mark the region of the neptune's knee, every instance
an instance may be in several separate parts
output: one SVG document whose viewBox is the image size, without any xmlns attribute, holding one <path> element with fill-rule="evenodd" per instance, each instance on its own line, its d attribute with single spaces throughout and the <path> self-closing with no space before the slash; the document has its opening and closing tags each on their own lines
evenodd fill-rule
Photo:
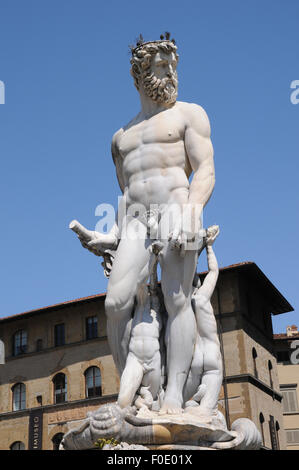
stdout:
<svg viewBox="0 0 299 470">
<path fill-rule="evenodd" d="M 167 311 L 170 315 L 173 313 L 178 313 L 185 310 L 188 306 L 188 301 L 191 305 L 190 300 L 190 299 L 186 297 L 184 293 L 180 290 L 177 292 L 169 290 L 167 292 L 163 291 L 163 294 L 165 306 Z"/>
<path fill-rule="evenodd" d="M 134 295 L 126 295 L 123 293 L 117 292 L 117 290 L 111 289 L 112 290 L 107 292 L 105 303 L 105 310 L 107 317 L 116 320 L 121 320 L 128 316 L 133 308 L 134 302 Z"/>
</svg>

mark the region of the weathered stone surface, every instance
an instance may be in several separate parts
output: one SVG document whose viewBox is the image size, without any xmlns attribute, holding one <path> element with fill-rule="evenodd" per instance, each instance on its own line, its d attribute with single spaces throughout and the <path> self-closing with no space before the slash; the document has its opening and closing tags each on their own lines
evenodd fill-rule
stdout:
<svg viewBox="0 0 299 470">
<path fill-rule="evenodd" d="M 62 443 L 62 448 L 71 450 L 90 449 L 94 447 L 94 443 L 99 439 L 109 439 L 113 438 L 117 441 L 135 445 L 172 445 L 177 444 L 218 449 L 258 449 L 261 445 L 261 436 L 254 424 L 249 419 L 240 419 L 233 423 L 232 430 L 228 431 L 219 418 L 214 425 L 200 422 L 199 416 L 185 412 L 175 416 L 167 415 L 159 417 L 156 412 L 152 418 L 137 416 L 134 408 L 121 409 L 117 404 L 103 405 L 95 412 L 90 414 L 80 428 L 68 432 L 64 437 Z"/>
<path fill-rule="evenodd" d="M 149 450 L 149 448 L 141 445 L 133 444 L 129 444 L 125 442 L 121 442 L 120 444 L 114 446 L 110 444 L 105 444 L 102 450 L 112 450 L 116 451 L 121 450 Z"/>
</svg>

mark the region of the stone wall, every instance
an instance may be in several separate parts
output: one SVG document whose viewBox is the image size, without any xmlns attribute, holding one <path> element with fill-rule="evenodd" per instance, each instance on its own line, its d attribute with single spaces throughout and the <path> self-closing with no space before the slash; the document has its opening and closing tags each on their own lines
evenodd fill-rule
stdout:
<svg viewBox="0 0 299 470">
<path fill-rule="evenodd" d="M 6 355 L 5 364 L 1 365 L 0 398 L 0 450 L 9 449 L 13 442 L 22 441 L 28 449 L 28 438 L 29 410 L 37 408 L 42 404 L 43 413 L 43 449 L 53 449 L 51 439 L 57 432 L 65 432 L 73 422 L 76 426 L 86 415 L 86 411 L 95 409 L 101 404 L 116 398 L 119 387 L 119 378 L 110 352 L 106 335 L 106 319 L 103 308 L 103 297 L 93 302 L 80 303 L 30 317 L 23 316 L 0 326 L 0 333 L 5 345 Z M 100 368 L 102 381 L 102 397 L 95 399 L 86 398 L 84 373 L 91 365 Z M 59 372 L 65 373 L 67 380 L 67 403 L 59 404 L 54 404 L 54 391 L 53 378 Z M 12 411 L 12 387 L 19 382 L 26 384 L 26 410 Z M 13 335 L 20 329 L 26 330 L 28 337 L 27 354 L 12 356 Z M 86 341 L 85 322 L 86 318 L 96 315 L 98 319 L 98 337 Z M 65 323 L 65 345 L 58 347 L 54 347 L 54 326 L 60 323 Z M 36 351 L 36 339 L 42 339 L 42 351 Z M 37 401 L 38 396 L 42 396 L 42 403 Z"/>
</svg>

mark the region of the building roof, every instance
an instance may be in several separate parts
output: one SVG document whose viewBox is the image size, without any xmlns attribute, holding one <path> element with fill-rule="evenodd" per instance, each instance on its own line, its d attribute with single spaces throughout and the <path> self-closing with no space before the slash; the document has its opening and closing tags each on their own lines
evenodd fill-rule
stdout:
<svg viewBox="0 0 299 470">
<path fill-rule="evenodd" d="M 16 320 L 19 318 L 34 316 L 34 315 L 39 314 L 45 313 L 53 310 L 57 310 L 62 308 L 83 302 L 93 301 L 100 298 L 104 298 L 106 294 L 105 293 L 97 294 L 80 298 L 75 299 L 62 302 L 63 303 L 54 304 L 47 306 L 27 311 L 9 316 L 0 318 L 0 323 L 8 321 Z"/>
<path fill-rule="evenodd" d="M 248 281 L 252 283 L 252 285 L 257 286 L 263 293 L 264 298 L 266 303 L 267 311 L 268 311 L 275 315 L 286 313 L 294 311 L 293 307 L 273 284 L 262 271 L 254 262 L 247 261 L 237 264 L 231 265 L 221 269 L 222 271 L 229 270 L 238 270 L 240 274 L 241 274 L 247 277 Z"/>
<path fill-rule="evenodd" d="M 298 329 L 296 325 L 292 325 L 287 327 L 287 333 L 283 333 L 275 334 L 273 336 L 275 341 L 276 340 L 287 340 L 285 339 L 292 341 L 297 338 L 299 338 L 299 333 Z"/>
<path fill-rule="evenodd" d="M 273 336 L 274 340 L 286 340 L 293 341 L 295 339 L 299 339 L 299 332 L 298 334 L 290 335 L 292 336 L 282 333 L 278 334 L 274 334 Z"/>
<path fill-rule="evenodd" d="M 219 269 L 220 272 L 235 271 L 239 274 L 246 277 L 248 281 L 252 283 L 252 285 L 257 286 L 263 293 L 265 300 L 267 304 L 267 310 L 274 315 L 290 312 L 294 310 L 292 306 L 278 290 L 261 270 L 254 262 L 248 261 L 230 265 Z M 199 273 L 201 275 L 205 275 L 207 272 Z"/>
<path fill-rule="evenodd" d="M 264 293 L 265 298 L 267 301 L 268 310 L 275 315 L 289 312 L 294 310 L 294 309 L 254 262 L 246 261 L 239 263 L 230 265 L 219 269 L 220 273 L 235 271 L 242 275 L 246 276 L 248 280 L 258 284 L 258 286 Z M 98 294 L 66 301 L 48 306 L 5 317 L 0 318 L 0 323 L 8 322 L 33 316 L 64 308 L 70 306 L 78 304 L 82 302 L 92 302 L 100 299 L 104 300 L 106 293 L 100 293 Z M 206 275 L 207 271 L 199 273 L 200 277 Z"/>
<path fill-rule="evenodd" d="M 292 340 L 294 338 L 299 337 L 299 331 L 298 334 L 294 335 L 288 335 L 284 333 L 275 334 L 273 335 L 274 339 L 288 339 Z"/>
</svg>

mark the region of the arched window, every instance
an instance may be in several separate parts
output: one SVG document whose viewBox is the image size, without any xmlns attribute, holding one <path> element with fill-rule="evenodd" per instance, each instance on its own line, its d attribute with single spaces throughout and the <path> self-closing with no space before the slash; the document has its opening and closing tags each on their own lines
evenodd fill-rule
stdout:
<svg viewBox="0 0 299 470">
<path fill-rule="evenodd" d="M 53 378 L 54 390 L 54 402 L 55 404 L 62 403 L 67 401 L 67 382 L 65 374 L 61 373 L 59 373 Z"/>
<path fill-rule="evenodd" d="M 24 330 L 20 330 L 15 333 L 15 334 L 13 338 L 13 355 L 15 356 L 26 353 L 27 351 L 27 332 Z"/>
<path fill-rule="evenodd" d="M 263 414 L 264 413 L 260 413 L 259 418 L 260 426 L 262 441 L 262 445 L 265 446 L 264 429 L 264 424 L 265 420 Z"/>
<path fill-rule="evenodd" d="M 86 397 L 87 398 L 95 397 L 97 396 L 101 396 L 102 394 L 101 377 L 101 373 L 99 368 L 94 366 L 92 366 L 85 371 Z"/>
<path fill-rule="evenodd" d="M 17 383 L 12 387 L 13 401 L 13 411 L 18 411 L 26 408 L 26 388 L 24 384 L 22 383 Z"/>
<path fill-rule="evenodd" d="M 24 443 L 20 441 L 18 441 L 14 442 L 10 447 L 10 450 L 25 450 L 25 447 Z"/>
<path fill-rule="evenodd" d="M 63 433 L 58 433 L 54 435 L 52 439 L 53 446 L 53 450 L 59 450 L 59 447 L 64 435 Z"/>
<path fill-rule="evenodd" d="M 268 364 L 269 375 L 270 385 L 271 389 L 273 389 L 273 384 L 272 371 L 273 367 L 271 362 L 269 359 Z"/>
<path fill-rule="evenodd" d="M 257 353 L 255 348 L 253 346 L 252 351 L 253 362 L 254 370 L 254 375 L 257 379 L 258 378 L 257 361 L 256 362 L 257 357 Z"/>
</svg>

